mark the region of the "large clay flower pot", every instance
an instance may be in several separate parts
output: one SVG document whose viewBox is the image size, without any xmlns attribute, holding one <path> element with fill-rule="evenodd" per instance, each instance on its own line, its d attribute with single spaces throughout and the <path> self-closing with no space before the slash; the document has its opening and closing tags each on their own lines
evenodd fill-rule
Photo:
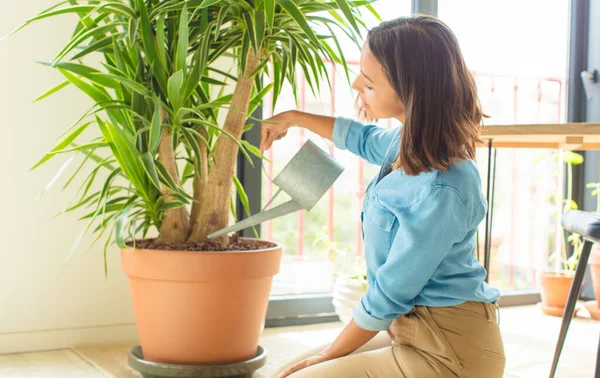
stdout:
<svg viewBox="0 0 600 378">
<path fill-rule="evenodd" d="M 558 316 L 562 316 L 565 307 L 572 281 L 573 281 L 574 272 L 565 271 L 561 272 L 540 272 L 537 277 L 539 286 L 541 290 L 541 299 L 542 297 L 541 307 L 543 312 L 548 315 Z"/>
<path fill-rule="evenodd" d="M 245 361 L 255 357 L 259 338 L 263 328 L 273 276 L 279 272 L 282 248 L 278 245 L 272 248 L 252 251 L 211 252 L 168 251 L 136 249 L 122 249 L 121 254 L 123 271 L 128 275 L 135 316 L 141 344 L 145 360 L 155 362 L 171 364 L 221 364 Z"/>
</svg>

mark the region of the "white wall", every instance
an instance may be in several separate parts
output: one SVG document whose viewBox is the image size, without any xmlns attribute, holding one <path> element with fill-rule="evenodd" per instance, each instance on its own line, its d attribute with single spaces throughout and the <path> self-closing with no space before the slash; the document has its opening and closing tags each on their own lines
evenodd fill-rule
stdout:
<svg viewBox="0 0 600 378">
<path fill-rule="evenodd" d="M 62 264 L 73 242 L 85 224 L 76 220 L 75 213 L 52 218 L 74 195 L 78 184 L 64 192 L 59 191 L 68 175 L 36 202 L 36 197 L 67 157 L 59 157 L 33 172 L 28 171 L 44 154 L 52 148 L 56 138 L 91 105 L 86 97 L 73 88 L 66 88 L 58 94 L 34 105 L 30 101 L 62 80 L 58 73 L 34 62 L 50 60 L 68 40 L 76 19 L 68 15 L 34 24 L 0 43 L 0 212 L 0 309 L 0 353 L 60 348 L 74 344 L 136 339 L 136 333 L 126 277 L 121 271 L 118 249 L 114 247 L 109 250 L 109 280 L 104 279 L 102 248 L 104 243 L 99 243 L 85 255 L 76 254 L 63 269 Z M 6 35 L 23 20 L 56 3 L 56 0 L 34 0 L 22 1 L 0 0 L 0 36 Z"/>
</svg>

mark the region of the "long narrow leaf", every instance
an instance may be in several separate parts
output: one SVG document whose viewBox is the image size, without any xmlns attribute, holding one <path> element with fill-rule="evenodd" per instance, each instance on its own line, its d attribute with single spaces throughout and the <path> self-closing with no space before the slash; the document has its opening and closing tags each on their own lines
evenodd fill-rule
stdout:
<svg viewBox="0 0 600 378">
<path fill-rule="evenodd" d="M 37 102 L 45 98 L 46 98 L 62 89 L 69 85 L 70 83 L 69 81 L 65 81 L 60 84 L 52 88 L 46 92 L 35 99 L 34 98 L 33 103 Z"/>
<path fill-rule="evenodd" d="M 29 170 L 32 171 L 49 160 L 55 155 L 54 153 L 62 150 L 73 142 L 92 122 L 87 122 L 79 127 L 71 133 L 66 137 L 59 143 L 47 154 L 37 163 Z"/>
<path fill-rule="evenodd" d="M 185 74 L 187 56 L 188 52 L 188 10 L 186 5 L 184 4 L 181 14 L 179 25 L 179 36 L 176 55 L 175 64 L 175 71 L 183 70 Z"/>
</svg>

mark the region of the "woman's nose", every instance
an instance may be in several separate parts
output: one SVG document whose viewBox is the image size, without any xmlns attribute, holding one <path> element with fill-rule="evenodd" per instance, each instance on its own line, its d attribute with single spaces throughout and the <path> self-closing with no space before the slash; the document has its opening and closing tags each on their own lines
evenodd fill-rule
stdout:
<svg viewBox="0 0 600 378">
<path fill-rule="evenodd" d="M 353 89 L 358 92 L 360 92 L 360 85 L 359 83 L 360 77 L 358 77 L 353 81 L 352 85 L 352 89 Z"/>
</svg>

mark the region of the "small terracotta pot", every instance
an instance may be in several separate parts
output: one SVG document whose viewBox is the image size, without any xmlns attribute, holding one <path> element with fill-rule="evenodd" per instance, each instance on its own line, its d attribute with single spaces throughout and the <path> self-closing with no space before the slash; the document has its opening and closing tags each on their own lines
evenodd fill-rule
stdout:
<svg viewBox="0 0 600 378">
<path fill-rule="evenodd" d="M 135 316 L 141 344 L 145 360 L 160 363 L 205 365 L 234 363 L 251 359 L 256 355 L 259 338 L 263 328 L 273 277 L 279 272 L 282 250 L 280 245 L 273 248 L 253 251 L 215 252 L 164 251 L 156 250 L 126 249 L 121 250 L 122 269 L 128 275 Z"/>
<path fill-rule="evenodd" d="M 564 310 L 574 276 L 574 272 L 564 271 L 562 272 L 542 272 L 537 275 L 538 286 L 541 288 L 542 306 L 541 306 L 544 313 L 548 315 L 561 316 Z"/>
</svg>

